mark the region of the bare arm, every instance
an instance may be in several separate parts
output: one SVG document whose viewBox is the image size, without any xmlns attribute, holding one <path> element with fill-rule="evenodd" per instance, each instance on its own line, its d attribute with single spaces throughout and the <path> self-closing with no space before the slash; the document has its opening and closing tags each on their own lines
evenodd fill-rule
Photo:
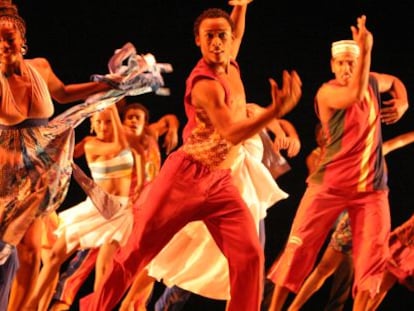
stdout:
<svg viewBox="0 0 414 311">
<path fill-rule="evenodd" d="M 271 132 L 276 136 L 282 137 L 286 137 L 286 134 L 281 125 L 278 119 L 277 120 L 276 118 L 272 120 L 267 124 L 266 129 Z M 246 107 L 247 109 L 247 116 L 250 117 L 262 112 L 266 109 L 254 103 L 247 103 Z"/>
<path fill-rule="evenodd" d="M 149 125 L 152 130 L 159 136 L 161 136 L 165 134 L 171 129 L 177 131 L 179 127 L 179 121 L 177 117 L 173 114 L 169 114 L 162 116 L 159 120 Z"/>
<path fill-rule="evenodd" d="M 269 80 L 271 85 L 272 93 L 272 103 L 261 112 L 251 118 L 247 118 L 240 120 L 235 120 L 225 102 L 225 98 L 224 89 L 218 81 L 207 79 L 199 80 L 194 86 L 192 93 L 192 101 L 195 106 L 202 107 L 207 113 L 209 118 L 222 137 L 235 145 L 256 134 L 261 130 L 274 118 L 279 118 L 291 110 L 297 103 L 301 95 L 301 82 L 299 76 L 293 71 L 291 75 L 287 71 L 283 71 L 283 85 L 280 90 L 273 79 Z"/>
<path fill-rule="evenodd" d="M 296 130 L 290 122 L 284 119 L 276 119 L 268 124 L 267 129 L 271 131 L 274 135 L 273 147 L 276 152 L 280 152 L 282 150 L 286 150 L 288 157 L 294 157 L 299 153 L 300 149 L 300 142 L 299 137 Z"/>
<path fill-rule="evenodd" d="M 233 31 L 233 42 L 231 54 L 234 59 L 237 57 L 242 40 L 244 34 L 245 28 L 245 21 L 247 9 L 247 5 L 254 0 L 232 0 L 228 3 L 234 7 L 230 15 L 235 27 Z"/>
<path fill-rule="evenodd" d="M 274 134 L 273 148 L 276 152 L 280 152 L 280 150 L 287 150 L 287 155 L 290 157 L 296 156 L 299 153 L 301 144 L 298 134 L 292 123 L 284 119 L 273 119 L 267 124 L 266 129 Z M 263 110 L 264 108 L 258 105 L 253 103 L 248 103 L 247 108 L 248 116 L 252 117 L 251 116 Z"/>
<path fill-rule="evenodd" d="M 42 76 L 46 82 L 50 93 L 53 99 L 62 104 L 76 101 L 85 99 L 89 96 L 97 92 L 109 90 L 110 86 L 105 83 L 99 82 L 90 82 L 71 84 L 66 85 L 56 76 L 51 67 L 48 61 L 44 58 L 37 58 L 30 61 L 36 68 Z"/>
<path fill-rule="evenodd" d="M 138 198 L 141 192 L 145 177 L 145 168 L 144 157 L 137 150 L 132 148 L 131 151 L 133 152 L 134 158 L 134 165 L 136 177 L 136 181 L 132 194 L 132 202 L 135 202 Z"/>
<path fill-rule="evenodd" d="M 412 131 L 397 136 L 384 142 L 383 145 L 383 152 L 384 156 L 391 152 L 395 150 L 403 147 L 414 142 L 414 131 Z"/>
<path fill-rule="evenodd" d="M 406 88 L 403 82 L 398 78 L 392 75 L 387 74 L 383 74 L 372 72 L 371 74 L 376 78 L 378 82 L 379 90 L 382 93 L 387 93 L 391 96 L 391 100 L 383 101 L 383 103 L 386 107 L 381 109 L 381 119 L 383 123 L 388 124 L 392 124 L 398 121 L 404 114 L 407 110 L 409 105 L 408 101 L 408 97 Z"/>
<path fill-rule="evenodd" d="M 129 144 L 126 136 L 116 108 L 115 104 L 107 108 L 111 113 L 111 118 L 113 130 L 113 140 L 109 142 L 105 142 L 98 139 L 88 139 L 85 143 L 84 148 L 87 159 L 87 161 L 94 161 L 96 158 L 107 155 L 117 154 L 121 151 L 129 146 Z"/>
<path fill-rule="evenodd" d="M 347 85 L 339 86 L 333 86 L 325 83 L 318 91 L 316 96 L 319 107 L 322 112 L 331 109 L 344 109 L 362 100 L 364 95 L 368 88 L 369 77 L 371 61 L 371 53 L 373 42 L 372 35 L 365 26 L 366 20 L 366 16 L 362 16 L 357 19 L 357 27 L 351 26 L 353 38 L 357 43 L 360 49 L 360 56 L 358 57 L 354 72 Z"/>
<path fill-rule="evenodd" d="M 74 149 L 74 153 L 73 157 L 76 158 L 78 158 L 84 155 L 85 153 L 84 147 L 87 140 L 91 138 L 92 137 L 88 136 L 86 137 L 85 137 L 79 142 L 75 145 Z"/>
<path fill-rule="evenodd" d="M 287 153 L 288 157 L 292 157 L 296 156 L 299 152 L 301 147 L 301 144 L 299 136 L 295 128 L 292 123 L 285 119 L 279 119 L 278 121 L 287 138 L 287 144 L 284 146 L 287 151 Z"/>
<path fill-rule="evenodd" d="M 287 136 L 294 137 L 298 139 L 299 139 L 299 136 L 296 130 L 296 129 L 291 122 L 285 119 L 278 119 L 280 125 L 286 134 Z"/>
<path fill-rule="evenodd" d="M 111 110 L 113 129 L 114 142 L 120 146 L 121 150 L 126 148 L 129 147 L 129 143 L 126 135 L 124 129 L 124 127 L 120 118 L 117 108 L 116 104 L 114 104 L 108 108 L 107 109 Z"/>
<path fill-rule="evenodd" d="M 166 150 L 166 153 L 169 154 L 178 144 L 178 137 L 179 121 L 177 117 L 173 114 L 167 114 L 159 119 L 157 122 L 150 124 L 150 127 L 156 135 L 157 137 L 165 135 L 164 139 L 163 146 Z"/>
</svg>

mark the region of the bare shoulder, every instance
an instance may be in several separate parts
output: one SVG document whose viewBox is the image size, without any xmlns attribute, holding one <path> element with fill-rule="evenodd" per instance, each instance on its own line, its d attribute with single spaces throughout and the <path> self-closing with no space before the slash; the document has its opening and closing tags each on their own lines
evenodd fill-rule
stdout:
<svg viewBox="0 0 414 311">
<path fill-rule="evenodd" d="M 222 86 L 221 85 L 217 80 L 210 78 L 199 78 L 194 84 L 193 89 L 193 93 L 195 92 L 206 93 L 206 94 L 220 90 L 224 91 Z"/>
<path fill-rule="evenodd" d="M 265 108 L 255 103 L 250 103 L 250 102 L 246 104 L 247 108 L 253 112 L 260 112 L 264 110 L 265 110 Z"/>
<path fill-rule="evenodd" d="M 326 87 L 328 87 L 324 84 L 320 86 L 316 93 L 315 98 L 315 102 L 318 107 L 319 110 L 320 108 L 320 107 L 324 105 L 324 100 L 326 97 L 327 90 Z"/>
<path fill-rule="evenodd" d="M 97 140 L 96 137 L 97 136 L 86 136 L 77 144 L 84 144 L 84 146 L 91 146 L 91 143 L 95 142 Z"/>
<path fill-rule="evenodd" d="M 315 98 L 318 111 L 319 117 L 322 121 L 329 120 L 330 116 L 331 118 L 332 113 L 335 108 L 333 106 L 332 108 L 331 99 L 335 96 L 334 93 L 333 87 L 329 84 L 327 83 L 323 83 L 325 84 L 321 85 L 316 94 Z"/>
<path fill-rule="evenodd" d="M 202 107 L 206 105 L 213 104 L 217 104 L 224 103 L 225 97 L 225 92 L 222 85 L 217 81 L 213 79 L 200 79 L 195 83 L 193 88 L 191 94 L 192 101 L 195 106 L 200 106 Z"/>
<path fill-rule="evenodd" d="M 319 100 L 324 98 L 328 92 L 329 93 L 331 90 L 331 85 L 328 83 L 323 83 L 318 89 L 316 94 L 316 98 L 319 102 Z"/>
<path fill-rule="evenodd" d="M 42 69 L 50 68 L 50 64 L 48 60 L 46 58 L 42 57 L 36 57 L 38 58 L 28 59 L 27 58 L 26 62 L 33 66 L 37 68 Z"/>
<path fill-rule="evenodd" d="M 385 73 L 371 72 L 370 71 L 370 75 L 376 79 L 380 93 L 388 92 L 394 87 L 394 83 L 398 80 L 400 79 L 393 75 Z"/>
<path fill-rule="evenodd" d="M 29 64 L 34 68 L 45 78 L 49 76 L 49 74 L 52 70 L 50 64 L 47 59 L 42 57 L 37 57 L 39 58 L 35 58 L 26 60 L 28 64 Z"/>
<path fill-rule="evenodd" d="M 95 137 L 97 136 L 88 136 L 84 138 L 84 146 L 85 154 L 88 155 L 94 155 L 98 154 L 102 152 L 100 149 L 105 143 L 100 140 Z"/>
</svg>

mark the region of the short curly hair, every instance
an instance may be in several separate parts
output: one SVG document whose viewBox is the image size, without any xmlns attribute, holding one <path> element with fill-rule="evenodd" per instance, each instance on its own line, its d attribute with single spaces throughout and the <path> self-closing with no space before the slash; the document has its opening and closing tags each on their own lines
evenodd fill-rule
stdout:
<svg viewBox="0 0 414 311">
<path fill-rule="evenodd" d="M 219 8 L 209 8 L 201 13 L 195 20 L 193 28 L 194 36 L 197 37 L 199 33 L 200 24 L 201 24 L 203 20 L 211 18 L 223 18 L 227 20 L 230 26 L 232 31 L 234 30 L 234 23 L 229 14 L 225 11 Z"/>
</svg>

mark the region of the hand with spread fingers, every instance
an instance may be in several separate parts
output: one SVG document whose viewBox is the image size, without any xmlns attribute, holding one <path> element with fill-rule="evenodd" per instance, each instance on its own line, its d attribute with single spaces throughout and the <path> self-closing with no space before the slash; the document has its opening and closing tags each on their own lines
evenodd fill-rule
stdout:
<svg viewBox="0 0 414 311">
<path fill-rule="evenodd" d="M 272 101 L 272 105 L 274 105 L 275 113 L 275 117 L 280 118 L 282 117 L 292 110 L 298 103 L 302 93 L 301 87 L 302 83 L 300 78 L 296 71 L 292 71 L 289 73 L 286 69 L 283 73 L 283 82 L 282 87 L 280 90 L 277 83 L 273 78 L 268 79 L 271 85 Z"/>
<path fill-rule="evenodd" d="M 373 36 L 371 32 L 366 28 L 366 17 L 367 16 L 363 15 L 357 18 L 357 26 L 351 26 L 351 30 L 354 42 L 355 40 L 362 50 L 370 51 L 368 50 L 372 49 L 373 43 Z"/>
<path fill-rule="evenodd" d="M 382 102 L 382 104 L 386 106 L 381 108 L 381 121 L 387 125 L 395 123 L 402 117 L 407 110 L 409 106 L 408 101 L 403 99 L 395 98 L 391 98 L 393 99 L 387 100 Z"/>
</svg>

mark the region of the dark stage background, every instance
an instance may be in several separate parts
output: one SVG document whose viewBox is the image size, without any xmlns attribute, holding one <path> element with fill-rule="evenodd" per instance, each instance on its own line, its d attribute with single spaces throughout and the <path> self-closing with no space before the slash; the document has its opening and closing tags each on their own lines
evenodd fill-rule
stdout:
<svg viewBox="0 0 414 311">
<path fill-rule="evenodd" d="M 266 221 L 267 237 L 266 248 L 267 266 L 272 263 L 284 244 L 299 200 L 305 188 L 306 168 L 304 159 L 314 146 L 314 127 L 316 120 L 313 110 L 313 96 L 321 83 L 331 78 L 329 63 L 331 41 L 351 38 L 350 26 L 355 24 L 358 15 L 367 14 L 367 26 L 374 35 L 372 70 L 397 75 L 406 85 L 412 101 L 414 90 L 412 33 L 414 29 L 412 1 L 395 1 L 382 4 L 377 1 L 292 1 L 288 2 L 256 0 L 249 6 L 245 34 L 238 59 L 241 66 L 248 101 L 266 105 L 270 102 L 268 77 L 274 77 L 280 82 L 282 69 L 297 69 L 303 81 L 303 95 L 297 108 L 286 117 L 296 127 L 302 142 L 302 148 L 299 156 L 289 160 L 292 170 L 277 181 L 291 196 L 270 209 Z M 204 9 L 215 6 L 231 10 L 226 1 L 189 0 L 91 1 L 16 1 L 20 13 L 26 20 L 28 29 L 27 33 L 30 58 L 40 56 L 48 58 L 57 75 L 66 83 L 87 81 L 92 73 L 107 73 L 107 62 L 115 50 L 128 41 L 132 42 L 140 53 L 153 53 L 159 62 L 170 62 L 175 72 L 163 76 L 172 93 L 169 97 L 162 97 L 151 94 L 134 98 L 149 106 L 152 121 L 166 113 L 176 113 L 184 125 L 185 119 L 182 101 L 186 76 L 201 55 L 193 40 L 192 25 L 195 18 Z M 414 189 L 412 157 L 414 150 L 414 144 L 388 155 L 390 195 L 393 228 L 409 218 L 413 211 Z M 392 289 L 380 310 L 414 310 L 413 294 L 398 284 Z M 384 140 L 414 129 L 412 106 L 398 124 L 383 127 Z M 193 296 L 184 310 L 224 310 L 224 303 Z M 326 285 L 306 306 L 305 310 L 322 310 L 329 288 L 329 280 Z M 73 181 L 62 210 L 84 199 L 84 194 Z M 90 122 L 86 121 L 76 130 L 78 140 L 88 134 Z M 89 292 L 91 288 L 89 281 L 82 289 L 81 296 Z M 68 107 L 57 106 L 57 114 Z M 155 296 L 163 288 L 159 284 Z M 352 310 L 350 300 L 347 309 Z"/>
</svg>

